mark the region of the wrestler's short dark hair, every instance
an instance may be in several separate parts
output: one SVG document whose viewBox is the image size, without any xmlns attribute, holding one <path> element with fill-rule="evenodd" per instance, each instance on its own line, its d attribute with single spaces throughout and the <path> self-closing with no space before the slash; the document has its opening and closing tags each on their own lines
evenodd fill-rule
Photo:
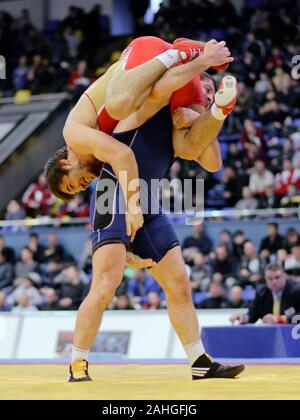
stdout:
<svg viewBox="0 0 300 420">
<path fill-rule="evenodd" d="M 62 181 L 63 176 L 68 175 L 68 170 L 61 165 L 60 160 L 67 159 L 68 157 L 68 150 L 66 146 L 65 146 L 54 153 L 50 158 L 46 164 L 44 172 L 46 177 L 47 183 L 52 193 L 57 197 L 65 201 L 70 201 L 76 196 L 69 194 L 64 193 L 60 190 L 60 186 Z"/>
<path fill-rule="evenodd" d="M 203 80 L 208 79 L 212 81 L 214 86 L 215 92 L 217 92 L 218 88 L 216 80 L 213 77 L 213 76 L 206 72 L 204 72 L 200 75 L 200 79 Z"/>
</svg>

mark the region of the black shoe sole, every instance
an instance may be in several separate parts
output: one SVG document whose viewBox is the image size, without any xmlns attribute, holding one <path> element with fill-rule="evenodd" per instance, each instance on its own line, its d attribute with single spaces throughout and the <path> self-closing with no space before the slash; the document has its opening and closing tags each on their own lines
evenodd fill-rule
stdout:
<svg viewBox="0 0 300 420">
<path fill-rule="evenodd" d="M 193 380 L 214 379 L 233 379 L 235 378 L 239 375 L 245 370 L 245 366 L 243 365 L 229 366 L 228 367 L 225 365 L 226 366 L 222 366 L 222 368 L 217 370 L 212 376 L 211 375 L 210 377 L 208 372 L 208 376 L 203 377 L 199 377 L 193 376 Z"/>
</svg>

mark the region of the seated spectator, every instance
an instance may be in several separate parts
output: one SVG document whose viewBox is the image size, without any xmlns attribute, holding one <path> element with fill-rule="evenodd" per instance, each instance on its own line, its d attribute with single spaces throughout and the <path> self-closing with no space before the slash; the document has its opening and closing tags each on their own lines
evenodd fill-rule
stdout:
<svg viewBox="0 0 300 420">
<path fill-rule="evenodd" d="M 252 193 L 249 187 L 244 187 L 242 191 L 242 194 L 243 198 L 237 202 L 237 204 L 235 206 L 235 210 L 254 210 L 258 208 L 258 205 L 259 203 L 257 199 L 253 197 Z"/>
<path fill-rule="evenodd" d="M 76 265 L 72 264 L 67 267 L 53 280 L 56 285 L 56 291 L 59 299 L 58 302 L 58 309 L 63 310 L 77 310 L 82 300 L 84 290 L 84 286 L 88 281 L 86 276 Z"/>
<path fill-rule="evenodd" d="M 32 59 L 32 63 L 30 67 L 27 75 L 27 79 L 29 87 L 33 95 L 45 92 L 49 89 L 51 82 L 50 68 L 47 65 L 47 60 L 39 54 L 34 54 Z"/>
<path fill-rule="evenodd" d="M 239 266 L 237 270 L 237 274 L 242 287 L 249 284 L 255 286 L 259 282 L 263 281 L 263 263 L 259 257 L 255 245 L 250 241 L 246 241 L 244 244 L 244 254 L 241 259 Z"/>
<path fill-rule="evenodd" d="M 22 314 L 26 312 L 33 312 L 38 310 L 36 306 L 30 303 L 30 300 L 27 294 L 25 293 L 23 293 L 19 298 L 17 304 L 12 310 L 11 312 L 17 314 Z"/>
<path fill-rule="evenodd" d="M 219 244 L 226 245 L 229 251 L 231 252 L 232 250 L 232 245 L 233 247 L 232 240 L 232 236 L 230 231 L 226 229 L 223 229 L 220 233 Z"/>
<path fill-rule="evenodd" d="M 132 305 L 130 296 L 126 294 L 122 294 L 118 296 L 114 299 L 113 309 L 116 310 L 130 310 L 134 309 L 133 305 Z"/>
<path fill-rule="evenodd" d="M 42 302 L 39 304 L 38 309 L 42 311 L 55 311 L 60 309 L 59 304 L 59 299 L 57 294 L 55 290 L 51 288 L 47 287 L 45 287 L 41 289 L 42 298 Z"/>
<path fill-rule="evenodd" d="M 144 296 L 148 295 L 148 293 L 153 292 L 161 293 L 161 289 L 159 285 L 158 285 L 153 277 L 149 275 L 148 271 L 145 269 L 135 270 L 135 276 L 129 280 L 128 289 L 128 295 L 134 298 L 134 302 L 140 303 Z"/>
<path fill-rule="evenodd" d="M 230 308 L 234 309 L 247 308 L 249 307 L 249 303 L 247 301 L 243 300 L 243 290 L 241 286 L 236 285 L 231 288 L 229 294 L 228 302 L 227 303 L 227 307 Z"/>
<path fill-rule="evenodd" d="M 4 252 L 7 262 L 12 263 L 10 264 L 15 264 L 16 258 L 14 249 L 5 245 L 5 240 L 4 236 L 0 234 L 0 252 Z"/>
<path fill-rule="evenodd" d="M 88 203 L 84 200 L 84 195 L 79 193 L 76 197 L 68 202 L 65 202 L 60 205 L 56 217 L 61 218 L 81 218 L 88 217 L 89 215 L 89 207 Z"/>
<path fill-rule="evenodd" d="M 66 256 L 66 255 L 64 247 L 60 244 L 58 240 L 57 235 L 53 234 L 49 234 L 48 237 L 48 247 L 45 248 L 44 252 L 44 256 L 47 262 L 50 259 L 54 259 L 58 262 L 63 262 Z"/>
<path fill-rule="evenodd" d="M 27 274 L 28 275 L 17 278 L 15 283 L 17 286 L 13 291 L 7 298 L 8 303 L 15 305 L 19 303 L 21 298 L 24 294 L 28 297 L 29 301 L 29 305 L 38 306 L 41 302 L 41 296 L 39 291 L 36 286 L 37 284 L 35 281 L 36 279 L 32 272 Z"/>
<path fill-rule="evenodd" d="M 25 219 L 26 215 L 25 211 L 16 200 L 10 200 L 6 208 L 5 219 L 6 220 L 21 220 Z"/>
<path fill-rule="evenodd" d="M 152 292 L 148 293 L 146 302 L 143 304 L 142 308 L 144 309 L 151 310 L 155 310 L 162 309 L 162 304 L 160 295 L 156 292 Z"/>
<path fill-rule="evenodd" d="M 11 310 L 12 306 L 7 303 L 7 298 L 6 294 L 2 291 L 0 289 L 0 312 L 9 312 Z"/>
<path fill-rule="evenodd" d="M 284 237 L 283 247 L 287 252 L 289 254 L 291 253 L 292 249 L 293 246 L 298 244 L 300 241 L 300 237 L 296 229 L 292 227 L 287 230 L 287 232 L 285 238 Z"/>
<path fill-rule="evenodd" d="M 257 160 L 255 163 L 252 174 L 250 176 L 249 187 L 251 192 L 255 195 L 261 196 L 265 195 L 266 189 L 274 184 L 274 176 L 271 171 L 267 170 L 265 166 L 265 163 L 261 160 Z"/>
<path fill-rule="evenodd" d="M 211 295 L 212 296 L 204 300 L 198 305 L 196 307 L 200 309 L 219 309 L 226 308 L 227 302 L 224 296 L 224 291 L 223 287 L 220 283 L 216 283 L 214 282 L 209 286 L 209 291 Z"/>
<path fill-rule="evenodd" d="M 300 169 L 294 169 L 292 162 L 288 159 L 283 160 L 283 170 L 282 172 L 277 174 L 275 178 L 275 193 L 280 197 L 282 197 L 286 195 L 288 191 L 288 187 L 291 185 L 295 186 L 296 192 L 300 187 Z"/>
<path fill-rule="evenodd" d="M 292 254 L 288 256 L 285 262 L 284 267 L 285 272 L 292 278 L 297 281 L 300 280 L 300 242 L 299 242 L 292 247 Z"/>
<path fill-rule="evenodd" d="M 33 253 L 33 259 L 39 263 L 45 262 L 46 261 L 45 252 L 46 249 L 44 245 L 41 244 L 38 233 L 30 233 L 27 244 L 27 248 Z"/>
<path fill-rule="evenodd" d="M 279 207 L 279 202 L 278 198 L 275 194 L 274 186 L 270 186 L 265 189 L 265 192 L 263 196 L 259 196 L 258 201 L 259 199 L 259 208 L 262 209 L 266 209 L 270 208 L 270 209 Z"/>
<path fill-rule="evenodd" d="M 297 187 L 295 185 L 291 184 L 292 185 L 288 185 L 286 194 L 284 196 L 280 201 L 280 205 L 281 207 L 292 208 L 298 208 L 300 204 L 300 194 L 297 189 Z"/>
<path fill-rule="evenodd" d="M 45 216 L 50 216 L 51 211 L 51 207 L 55 202 L 56 199 L 49 189 L 47 185 L 45 176 L 42 173 L 39 177 L 37 182 L 30 185 L 25 192 L 23 196 L 22 201 L 28 217 Z"/>
<path fill-rule="evenodd" d="M 241 142 L 243 150 L 247 153 L 249 145 L 254 144 L 258 147 L 257 154 L 256 153 L 258 159 L 265 160 L 267 147 L 266 142 L 264 136 L 264 130 L 260 127 L 256 127 L 253 121 L 247 118 L 244 122 L 244 127 L 241 133 Z"/>
<path fill-rule="evenodd" d="M 235 171 L 232 167 L 225 167 L 221 176 L 221 184 L 223 192 L 223 197 L 225 204 L 226 207 L 234 207 L 237 201 L 240 196 L 241 187 L 237 175 Z"/>
<path fill-rule="evenodd" d="M 27 61 L 27 57 L 23 55 L 19 58 L 18 62 L 18 66 L 13 70 L 12 76 L 14 88 L 16 91 L 24 89 L 27 87 L 27 77 L 29 69 L 28 70 Z"/>
<path fill-rule="evenodd" d="M 61 273 L 62 269 L 62 263 L 57 261 L 55 258 L 49 258 L 48 261 L 40 265 L 40 272 L 42 276 L 42 280 L 43 286 L 54 287 L 54 279 Z"/>
<path fill-rule="evenodd" d="M 212 242 L 211 240 L 205 232 L 203 223 L 198 225 L 193 226 L 193 235 L 188 237 L 184 240 L 182 248 L 184 249 L 182 250 L 189 248 L 195 248 L 202 253 L 202 254 L 207 255 L 209 254 L 212 248 Z"/>
<path fill-rule="evenodd" d="M 211 265 L 213 275 L 212 277 L 214 282 L 222 283 L 228 287 L 232 287 L 236 283 L 236 279 L 234 278 L 235 268 L 235 262 L 232 257 L 226 245 L 219 245 L 215 250 L 215 257 L 211 259 L 210 263 Z"/>
<path fill-rule="evenodd" d="M 273 263 L 267 266 L 264 273 L 266 283 L 258 287 L 256 293 L 255 300 L 253 301 L 247 314 L 239 314 L 231 316 L 231 322 L 249 323 L 254 324 L 260 319 L 266 324 L 272 325 L 277 324 L 284 324 L 291 323 L 294 315 L 296 314 L 300 314 L 300 285 L 288 279 L 281 265 Z"/>
<path fill-rule="evenodd" d="M 4 291 L 5 292 L 10 292 L 12 288 L 14 276 L 14 270 L 13 265 L 9 262 L 7 260 L 6 254 L 5 250 L 1 250 L 3 251 L 0 251 L 0 290 Z"/>
<path fill-rule="evenodd" d="M 205 262 L 204 255 L 199 252 L 195 254 L 193 261 L 193 265 L 191 275 L 191 286 L 193 291 L 207 291 L 211 280 L 211 272 L 212 274 L 211 266 Z"/>
<path fill-rule="evenodd" d="M 243 164 L 244 155 L 242 151 L 238 149 L 238 147 L 237 143 L 233 142 L 229 144 L 228 151 L 226 155 L 226 157 L 224 161 L 224 166 L 227 167 L 233 167 L 237 172 L 242 168 Z"/>
<path fill-rule="evenodd" d="M 29 273 L 32 272 L 38 271 L 38 265 L 36 261 L 34 260 L 32 251 L 29 248 L 25 247 L 21 250 L 20 254 L 20 258 L 15 267 L 15 273 L 17 277 L 21 277 L 24 276 Z"/>
<path fill-rule="evenodd" d="M 244 232 L 239 230 L 240 231 L 236 231 L 233 236 L 233 257 L 239 262 L 244 252 L 244 244 L 246 240 L 246 238 Z"/>
<path fill-rule="evenodd" d="M 269 223 L 268 226 L 268 236 L 263 238 L 260 245 L 259 250 L 260 256 L 263 258 L 268 258 L 273 255 L 276 255 L 277 251 L 283 247 L 283 238 L 278 232 L 278 224 L 276 223 Z"/>
</svg>

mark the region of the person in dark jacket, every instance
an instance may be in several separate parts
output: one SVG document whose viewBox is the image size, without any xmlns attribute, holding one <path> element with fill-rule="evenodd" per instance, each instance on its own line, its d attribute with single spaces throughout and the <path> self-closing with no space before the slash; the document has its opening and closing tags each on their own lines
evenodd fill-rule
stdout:
<svg viewBox="0 0 300 420">
<path fill-rule="evenodd" d="M 295 315 L 300 315 L 300 285 L 288 279 L 281 265 L 277 263 L 272 263 L 267 266 L 265 270 L 265 278 L 266 284 L 258 287 L 256 293 L 255 299 L 250 307 L 248 314 L 241 314 L 231 316 L 231 322 L 239 321 L 241 323 L 255 323 L 261 318 L 264 324 L 286 324 L 291 323 Z"/>
<path fill-rule="evenodd" d="M 209 292 L 211 293 L 211 297 L 208 298 L 202 301 L 198 307 L 201 309 L 217 309 L 226 308 L 227 306 L 227 302 L 225 298 L 224 297 L 224 290 L 221 284 L 219 283 L 214 282 L 210 285 Z"/>
<path fill-rule="evenodd" d="M 203 224 L 198 224 L 200 225 L 195 225 L 193 231 L 193 236 L 190 236 L 185 239 L 183 243 L 183 249 L 192 248 L 197 248 L 201 253 L 205 255 L 209 254 L 212 249 L 212 242 L 211 240 L 206 233 L 205 233 Z"/>
<path fill-rule="evenodd" d="M 267 258 L 271 255 L 276 255 L 277 251 L 283 247 L 284 238 L 278 233 L 278 224 L 276 223 L 269 223 L 268 226 L 268 236 L 262 239 L 260 246 L 260 250 L 259 250 L 261 257 Z"/>
</svg>

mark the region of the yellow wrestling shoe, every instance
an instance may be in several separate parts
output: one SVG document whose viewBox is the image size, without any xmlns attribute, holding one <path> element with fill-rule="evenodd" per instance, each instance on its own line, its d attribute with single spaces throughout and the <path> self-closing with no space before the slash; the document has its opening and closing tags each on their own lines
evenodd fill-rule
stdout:
<svg viewBox="0 0 300 420">
<path fill-rule="evenodd" d="M 84 359 L 78 359 L 71 363 L 69 369 L 69 377 L 68 382 L 83 382 L 92 381 L 88 373 L 88 361 Z"/>
</svg>

